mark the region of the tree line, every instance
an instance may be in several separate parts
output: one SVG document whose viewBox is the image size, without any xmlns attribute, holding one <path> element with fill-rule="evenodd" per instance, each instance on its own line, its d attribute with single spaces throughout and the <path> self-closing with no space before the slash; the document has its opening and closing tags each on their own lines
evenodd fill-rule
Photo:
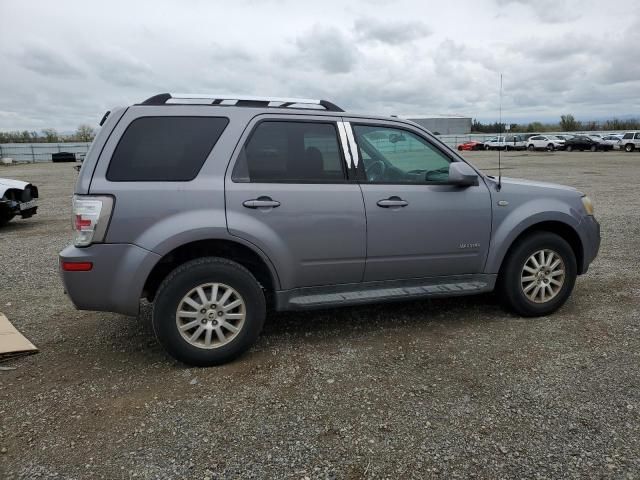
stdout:
<svg viewBox="0 0 640 480">
<path fill-rule="evenodd" d="M 553 123 L 531 122 L 527 124 L 509 123 L 510 132 L 518 133 L 549 132 L 601 131 L 611 131 L 640 130 L 640 120 L 636 119 L 613 119 L 602 121 L 582 121 L 576 120 L 572 114 L 561 115 L 559 123 Z M 488 133 L 505 132 L 506 123 L 483 123 L 473 118 L 472 127 L 472 133 Z"/>
<path fill-rule="evenodd" d="M 90 142 L 94 139 L 96 132 L 94 128 L 88 125 L 84 124 L 78 127 L 75 132 L 69 135 L 63 135 L 59 133 L 55 129 L 51 128 L 44 129 L 40 131 L 18 131 L 0 132 L 0 143 L 50 143 L 73 142 Z"/>
</svg>

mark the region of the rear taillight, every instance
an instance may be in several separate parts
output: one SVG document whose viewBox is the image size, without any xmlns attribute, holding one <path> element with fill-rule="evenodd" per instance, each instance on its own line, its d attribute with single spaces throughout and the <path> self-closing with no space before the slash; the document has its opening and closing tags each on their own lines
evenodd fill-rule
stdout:
<svg viewBox="0 0 640 480">
<path fill-rule="evenodd" d="M 80 247 L 103 241 L 105 236 L 108 223 L 111 215 L 113 204 L 113 198 L 108 196 L 76 196 L 73 197 L 72 219 L 73 229 L 73 242 L 75 246 Z"/>
</svg>

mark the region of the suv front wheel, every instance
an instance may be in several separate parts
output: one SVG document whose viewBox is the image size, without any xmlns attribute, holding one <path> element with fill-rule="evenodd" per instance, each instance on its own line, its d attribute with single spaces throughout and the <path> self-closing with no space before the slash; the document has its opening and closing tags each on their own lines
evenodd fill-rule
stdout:
<svg viewBox="0 0 640 480">
<path fill-rule="evenodd" d="M 508 308 L 525 317 L 542 316 L 552 313 L 561 307 L 569 297 L 574 286 L 577 274 L 577 265 L 574 253 L 570 245 L 561 237 L 551 232 L 536 232 L 520 240 L 509 253 L 503 264 L 498 282 L 497 290 L 502 300 Z"/>
<path fill-rule="evenodd" d="M 164 280 L 158 290 L 153 309 L 153 326 L 156 337 L 170 355 L 180 361 L 195 366 L 210 366 L 228 362 L 245 352 L 256 340 L 262 328 L 266 313 L 265 298 L 262 290 L 255 278 L 246 268 L 232 261 L 215 257 L 205 257 L 186 262 L 171 272 Z"/>
</svg>

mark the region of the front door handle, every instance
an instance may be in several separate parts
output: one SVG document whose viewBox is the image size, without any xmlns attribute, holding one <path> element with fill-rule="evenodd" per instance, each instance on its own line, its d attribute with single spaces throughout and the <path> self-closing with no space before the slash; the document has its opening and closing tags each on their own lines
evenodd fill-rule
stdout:
<svg viewBox="0 0 640 480">
<path fill-rule="evenodd" d="M 257 209 L 258 208 L 275 208 L 280 206 L 280 202 L 273 200 L 267 196 L 262 196 L 255 199 L 247 200 L 243 202 L 243 206 L 247 208 Z"/>
<path fill-rule="evenodd" d="M 399 207 L 404 207 L 408 205 L 408 202 L 396 196 L 392 196 L 387 199 L 378 200 L 377 205 L 382 208 Z"/>
</svg>

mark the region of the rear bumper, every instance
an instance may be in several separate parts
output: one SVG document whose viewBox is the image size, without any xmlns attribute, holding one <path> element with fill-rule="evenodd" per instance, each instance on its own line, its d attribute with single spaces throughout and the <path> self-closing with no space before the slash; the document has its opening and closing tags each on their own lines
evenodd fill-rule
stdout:
<svg viewBox="0 0 640 480">
<path fill-rule="evenodd" d="M 60 268 L 60 273 L 64 287 L 75 307 L 81 310 L 108 311 L 128 315 L 137 315 L 139 310 L 139 302 L 145 282 L 152 269 L 161 257 L 154 253 L 132 244 L 95 244 L 88 247 L 80 248 L 69 246 L 59 253 L 59 262 L 90 262 L 94 265 L 90 271 L 64 271 Z"/>
</svg>

